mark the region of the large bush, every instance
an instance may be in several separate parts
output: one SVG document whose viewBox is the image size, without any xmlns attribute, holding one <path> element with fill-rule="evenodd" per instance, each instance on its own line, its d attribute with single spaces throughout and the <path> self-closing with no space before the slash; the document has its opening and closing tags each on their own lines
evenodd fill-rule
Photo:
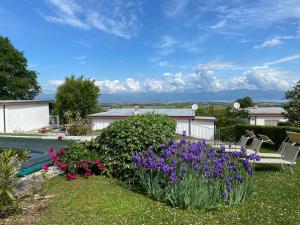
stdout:
<svg viewBox="0 0 300 225">
<path fill-rule="evenodd" d="M 192 142 L 187 142 L 184 135 L 179 143 L 175 143 L 171 141 L 163 149 L 163 153 L 161 157 L 155 154 L 152 147 L 141 153 L 137 153 L 133 156 L 140 186 L 145 193 L 154 199 L 165 202 L 171 205 L 186 208 L 198 208 L 211 209 L 224 204 L 232 205 L 238 203 L 243 200 L 252 193 L 254 187 L 253 170 L 250 164 L 250 160 L 259 160 L 259 158 L 255 153 L 246 158 L 245 149 L 243 149 L 239 152 L 235 152 L 231 154 L 226 153 L 224 148 L 218 149 L 209 148 L 204 141 Z"/>
<path fill-rule="evenodd" d="M 238 141 L 241 136 L 241 135 L 245 134 L 245 130 L 250 130 L 254 132 L 256 134 L 260 134 L 267 135 L 275 144 L 275 148 L 278 149 L 278 148 L 282 142 L 286 137 L 286 131 L 300 132 L 300 128 L 295 127 L 279 126 L 265 126 L 245 125 L 236 125 L 238 126 L 233 126 L 221 128 L 220 131 L 220 137 L 222 141 L 227 141 L 231 142 L 234 141 Z"/>
<path fill-rule="evenodd" d="M 165 115 L 160 115 L 149 113 L 144 115 L 131 116 L 125 120 L 115 121 L 102 131 L 100 135 L 96 138 L 92 144 L 93 148 L 97 149 L 106 167 L 106 173 L 110 176 L 116 177 L 125 180 L 131 178 L 133 174 L 132 156 L 133 152 L 139 152 L 146 149 L 152 145 L 155 149 L 159 149 L 160 145 L 164 143 L 175 136 L 176 122 Z"/>
</svg>

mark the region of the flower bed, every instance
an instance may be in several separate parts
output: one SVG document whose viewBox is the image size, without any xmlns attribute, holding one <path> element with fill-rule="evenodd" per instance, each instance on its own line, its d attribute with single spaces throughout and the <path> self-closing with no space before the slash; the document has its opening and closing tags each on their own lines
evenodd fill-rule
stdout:
<svg viewBox="0 0 300 225">
<path fill-rule="evenodd" d="M 254 186 L 254 173 L 249 160 L 259 160 L 258 156 L 254 154 L 246 158 L 245 149 L 232 154 L 226 153 L 224 148 L 214 149 L 206 145 L 205 141 L 194 142 L 186 141 L 185 133 L 178 144 L 171 140 L 167 145 L 162 146 L 163 150 L 161 156 L 154 153 L 154 149 L 151 147 L 147 150 L 140 153 L 134 153 L 133 159 L 136 169 L 136 176 L 142 190 L 148 195 L 156 200 L 165 202 L 173 206 L 178 206 L 184 208 L 198 208 L 211 209 L 225 204 L 230 205 L 238 203 L 246 198 L 253 192 Z"/>
<path fill-rule="evenodd" d="M 84 144 L 78 143 L 72 143 L 66 148 L 59 148 L 55 150 L 51 146 L 48 150 L 50 154 L 50 157 L 53 161 L 54 165 L 60 169 L 65 172 L 67 180 L 71 180 L 76 179 L 78 175 L 82 176 L 87 177 L 94 175 L 99 175 L 103 173 L 105 169 L 104 164 L 97 158 L 97 154 L 92 151 L 87 149 Z M 44 165 L 42 169 L 47 170 L 47 165 Z M 58 137 L 58 142 L 62 141 L 62 137 Z"/>
</svg>

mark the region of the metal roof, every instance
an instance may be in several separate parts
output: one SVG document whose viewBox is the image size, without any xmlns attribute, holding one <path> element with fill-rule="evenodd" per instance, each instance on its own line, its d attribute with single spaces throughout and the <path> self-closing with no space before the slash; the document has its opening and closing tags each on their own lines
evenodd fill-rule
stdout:
<svg viewBox="0 0 300 225">
<path fill-rule="evenodd" d="M 112 109 L 106 112 L 104 112 L 93 114 L 88 115 L 88 117 L 127 117 L 132 115 L 150 113 L 163 114 L 172 117 L 187 117 L 202 120 L 211 120 L 215 121 L 216 119 L 215 117 L 205 116 L 194 116 L 194 113 L 192 109 L 144 109 L 140 109 L 136 110 L 132 108 L 123 108 L 119 109 Z"/>
<path fill-rule="evenodd" d="M 194 117 L 194 114 L 192 109 L 139 109 L 136 111 L 135 109 L 131 108 L 122 108 L 120 109 L 112 109 L 106 112 L 104 112 L 88 115 L 89 116 L 128 116 L 138 114 L 153 113 L 160 114 L 164 114 L 170 116 L 175 116 L 190 117 Z"/>
<path fill-rule="evenodd" d="M 0 100 L 0 105 L 9 105 L 24 104 L 42 104 L 49 103 L 49 101 L 41 100 Z"/>
<path fill-rule="evenodd" d="M 287 112 L 281 107 L 259 107 L 257 108 L 247 108 L 248 111 L 250 115 L 253 114 L 269 114 L 273 115 L 276 114 L 281 115 L 279 114 L 284 114 Z"/>
</svg>

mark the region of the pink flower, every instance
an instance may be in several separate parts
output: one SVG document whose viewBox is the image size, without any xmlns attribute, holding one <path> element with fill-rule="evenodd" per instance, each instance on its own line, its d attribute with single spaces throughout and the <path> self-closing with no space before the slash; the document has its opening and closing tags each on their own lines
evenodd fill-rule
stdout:
<svg viewBox="0 0 300 225">
<path fill-rule="evenodd" d="M 82 166 L 83 170 L 86 170 L 86 172 L 89 168 L 87 164 L 85 164 Z"/>
<path fill-rule="evenodd" d="M 44 164 L 42 167 L 43 172 L 44 171 L 48 171 L 49 167 L 49 165 L 48 164 Z"/>
<path fill-rule="evenodd" d="M 67 173 L 66 177 L 68 181 L 69 180 L 73 180 L 77 178 L 77 176 L 76 175 L 71 173 Z"/>
<path fill-rule="evenodd" d="M 50 152 L 50 157 L 51 159 L 55 159 L 57 155 L 55 152 Z"/>
<path fill-rule="evenodd" d="M 54 151 L 52 147 L 50 147 L 49 149 L 48 147 L 48 152 L 52 153 Z"/>
<path fill-rule="evenodd" d="M 85 160 L 81 159 L 78 161 L 81 163 L 85 163 Z"/>
<path fill-rule="evenodd" d="M 56 166 L 62 170 L 67 170 L 68 166 L 67 164 L 61 162 L 57 162 L 56 165 Z"/>
<path fill-rule="evenodd" d="M 56 158 L 56 161 L 60 161 L 60 157 L 58 155 Z"/>
<path fill-rule="evenodd" d="M 64 138 L 62 136 L 58 136 L 57 140 L 60 141 L 62 141 Z"/>
<path fill-rule="evenodd" d="M 61 149 L 58 151 L 62 154 L 66 153 L 65 152 L 65 149 Z"/>
</svg>

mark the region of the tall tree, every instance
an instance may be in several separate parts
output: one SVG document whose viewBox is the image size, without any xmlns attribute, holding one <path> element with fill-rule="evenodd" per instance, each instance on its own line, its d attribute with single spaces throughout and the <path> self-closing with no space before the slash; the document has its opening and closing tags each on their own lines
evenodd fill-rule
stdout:
<svg viewBox="0 0 300 225">
<path fill-rule="evenodd" d="M 18 51 L 11 43 L 8 38 L 0 36 L 0 100 L 32 99 L 41 92 L 41 88 L 37 81 L 37 72 L 27 69 L 27 60 L 22 52 Z"/>
<path fill-rule="evenodd" d="M 292 90 L 288 90 L 285 94 L 286 99 L 289 100 L 289 101 L 284 108 L 288 112 L 287 117 L 289 118 L 289 122 L 293 124 L 293 125 L 300 126 L 300 81 L 298 81 L 296 85 Z"/>
<path fill-rule="evenodd" d="M 73 75 L 66 78 L 64 83 L 60 86 L 58 88 L 56 95 L 56 100 L 55 107 L 56 111 L 59 115 L 63 117 L 64 113 L 69 112 L 75 113 L 80 113 L 80 115 L 83 119 L 88 114 L 96 112 L 99 110 L 98 99 L 99 94 L 100 96 L 100 91 L 99 87 L 95 83 L 95 81 L 90 79 L 86 79 L 82 76 L 77 78 Z"/>
<path fill-rule="evenodd" d="M 236 101 L 240 103 L 241 108 L 245 108 L 254 106 L 254 104 L 252 98 L 248 96 L 245 97 L 241 98 L 240 98 L 236 100 Z"/>
</svg>

